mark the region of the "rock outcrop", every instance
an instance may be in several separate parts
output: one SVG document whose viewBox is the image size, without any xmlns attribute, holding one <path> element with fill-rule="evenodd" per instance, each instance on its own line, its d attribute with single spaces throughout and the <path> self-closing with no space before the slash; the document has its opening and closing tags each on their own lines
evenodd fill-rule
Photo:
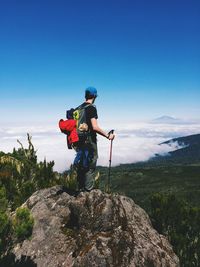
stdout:
<svg viewBox="0 0 200 267">
<path fill-rule="evenodd" d="M 63 191 L 61 187 L 56 186 L 49 189 L 41 190 L 36 192 L 28 199 L 24 205 L 30 209 L 34 219 L 34 226 L 32 236 L 30 239 L 14 245 L 13 252 L 16 262 L 27 259 L 32 262 L 32 266 L 43 267 L 76 267 L 80 266 L 89 267 L 110 267 L 114 266 L 119 267 L 162 267 L 175 267 L 179 266 L 179 261 L 167 239 L 156 232 L 153 228 L 146 212 L 137 205 L 130 198 L 119 195 L 111 195 L 103 193 L 99 190 L 94 190 L 89 193 L 87 192 L 81 193 L 77 196 L 72 196 Z"/>
</svg>

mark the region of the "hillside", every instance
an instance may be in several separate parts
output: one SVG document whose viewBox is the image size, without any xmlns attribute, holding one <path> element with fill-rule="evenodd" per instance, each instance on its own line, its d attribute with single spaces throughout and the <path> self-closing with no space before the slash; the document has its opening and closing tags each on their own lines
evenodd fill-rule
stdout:
<svg viewBox="0 0 200 267">
<path fill-rule="evenodd" d="M 175 138 L 162 143 L 160 145 L 166 144 L 170 145 L 174 143 L 178 143 L 176 144 L 182 147 L 174 151 L 170 152 L 166 155 L 165 156 L 157 155 L 149 161 L 151 163 L 156 162 L 154 163 L 167 164 L 200 164 L 200 134 L 195 134 L 197 135 L 192 135 L 183 137 Z"/>
<path fill-rule="evenodd" d="M 180 197 L 182 197 L 193 205 L 200 206 L 200 175 L 199 177 L 200 169 L 200 134 L 171 139 L 161 144 L 168 144 L 177 143 L 177 146 L 182 146 L 182 148 L 176 150 L 167 154 L 169 155 L 162 156 L 158 155 L 148 161 L 131 164 L 123 164 L 112 168 L 112 175 L 111 179 L 112 183 L 112 189 L 116 192 L 120 192 L 134 199 L 136 202 L 147 210 L 149 206 L 149 197 L 156 192 L 173 193 Z M 102 186 L 107 179 L 108 170 L 105 168 L 99 168 L 101 173 L 102 181 Z"/>
<path fill-rule="evenodd" d="M 157 192 L 166 193 L 173 193 L 178 197 L 186 199 L 190 204 L 196 206 L 200 206 L 200 166 L 188 166 L 180 165 L 144 166 L 139 166 L 136 164 L 126 164 L 111 168 L 111 187 L 114 192 L 118 192 L 126 195 L 132 198 L 137 204 L 149 211 L 150 202 L 150 198 L 153 194 Z M 108 172 L 107 168 L 100 168 L 102 190 L 104 185 L 107 180 Z"/>
<path fill-rule="evenodd" d="M 174 142 L 178 142 L 179 145 L 190 145 L 188 146 L 196 145 L 200 144 L 200 134 L 194 134 L 196 135 L 192 135 L 181 137 L 175 138 L 162 143 L 163 144 L 168 144 Z"/>
</svg>

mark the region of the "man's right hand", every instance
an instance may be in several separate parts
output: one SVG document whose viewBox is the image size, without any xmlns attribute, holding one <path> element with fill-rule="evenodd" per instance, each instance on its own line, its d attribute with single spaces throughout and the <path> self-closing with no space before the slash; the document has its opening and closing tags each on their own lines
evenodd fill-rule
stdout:
<svg viewBox="0 0 200 267">
<path fill-rule="evenodd" d="M 114 140 L 115 136 L 114 134 L 110 133 L 108 136 L 109 141 L 110 140 Z"/>
</svg>

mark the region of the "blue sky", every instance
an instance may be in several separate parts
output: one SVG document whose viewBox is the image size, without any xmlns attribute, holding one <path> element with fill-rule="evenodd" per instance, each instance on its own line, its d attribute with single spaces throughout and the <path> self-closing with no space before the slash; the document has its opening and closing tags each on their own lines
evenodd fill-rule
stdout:
<svg viewBox="0 0 200 267">
<path fill-rule="evenodd" d="M 199 119 L 200 109 L 200 0 L 192 0 L 82 0 L 0 0 L 0 151 L 11 151 L 13 147 L 17 145 L 17 139 L 26 144 L 26 132 L 31 134 L 40 159 L 55 160 L 57 170 L 63 170 L 69 167 L 74 157 L 74 151 L 66 150 L 65 136 L 60 133 L 57 125 L 60 118 L 64 118 L 66 109 L 79 105 L 84 99 L 84 91 L 86 87 L 93 86 L 97 88 L 99 96 L 96 102 L 98 109 L 100 126 L 106 130 L 115 129 L 117 134 L 114 144 L 113 159 L 113 164 L 132 162 L 147 159 L 156 153 L 165 152 L 170 148 L 160 148 L 158 144 L 171 138 L 192 134 L 199 133 L 200 126 L 198 122 L 190 123 L 186 120 L 177 124 L 155 124 L 143 122 L 165 115 L 186 119 Z M 109 146 L 108 140 L 99 137 L 99 164 L 104 165 L 108 164 Z"/>
<path fill-rule="evenodd" d="M 164 115 L 169 115 L 181 118 L 198 118 L 200 111 L 199 99 L 200 95 L 200 2 L 196 0 L 165 0 L 161 1 L 151 0 L 117 0 L 113 1 L 95 0 L 91 1 L 85 0 L 53 0 L 0 0 L 0 110 L 1 114 L 0 123 L 8 122 L 12 123 L 56 121 L 64 116 L 66 109 L 77 105 L 83 100 L 85 87 L 92 85 L 97 88 L 99 95 L 96 104 L 101 118 L 111 122 L 114 117 L 121 120 L 125 118 L 138 119 L 151 119 Z"/>
</svg>

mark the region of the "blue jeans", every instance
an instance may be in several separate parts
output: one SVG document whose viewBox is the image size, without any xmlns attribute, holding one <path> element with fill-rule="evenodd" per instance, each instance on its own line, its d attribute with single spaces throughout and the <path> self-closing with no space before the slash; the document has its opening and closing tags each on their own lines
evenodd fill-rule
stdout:
<svg viewBox="0 0 200 267">
<path fill-rule="evenodd" d="M 77 153 L 74 162 L 73 166 L 77 171 L 77 178 L 79 185 L 79 190 L 90 191 L 94 188 L 95 178 L 96 173 L 95 172 L 97 163 L 98 155 L 97 143 L 91 141 L 87 143 L 82 145 L 77 146 L 75 149 Z"/>
</svg>

